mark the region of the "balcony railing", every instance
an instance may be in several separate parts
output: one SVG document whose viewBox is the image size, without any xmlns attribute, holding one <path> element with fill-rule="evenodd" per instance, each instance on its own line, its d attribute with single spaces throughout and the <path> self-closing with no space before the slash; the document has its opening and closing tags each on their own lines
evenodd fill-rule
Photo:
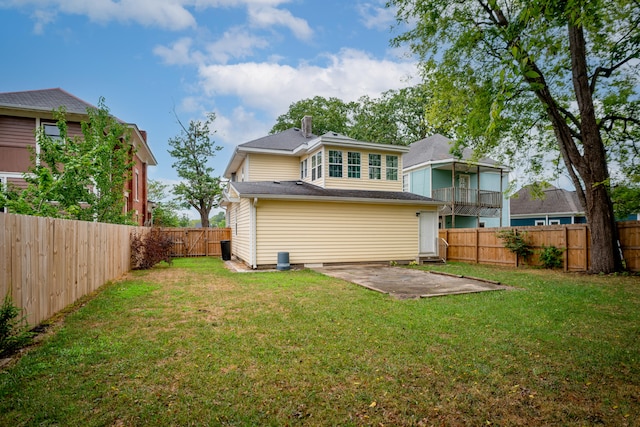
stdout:
<svg viewBox="0 0 640 427">
<path fill-rule="evenodd" d="M 453 187 L 434 189 L 432 194 L 432 198 L 457 205 L 461 205 L 488 208 L 501 208 L 503 198 L 501 192 Z"/>
</svg>

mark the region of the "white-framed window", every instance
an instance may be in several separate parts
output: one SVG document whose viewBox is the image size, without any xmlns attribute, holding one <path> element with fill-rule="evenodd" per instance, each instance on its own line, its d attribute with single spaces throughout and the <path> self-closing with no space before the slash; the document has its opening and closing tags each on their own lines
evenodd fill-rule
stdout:
<svg viewBox="0 0 640 427">
<path fill-rule="evenodd" d="M 369 179 L 374 180 L 381 180 L 381 172 L 382 168 L 381 155 L 379 154 L 368 154 L 369 162 Z"/>
<path fill-rule="evenodd" d="M 312 176 L 312 180 L 314 180 L 322 178 L 322 151 L 320 151 L 311 157 L 312 161 L 311 160 Z"/>
<path fill-rule="evenodd" d="M 329 177 L 339 178 L 343 178 L 343 166 L 342 151 L 338 150 L 329 150 L 328 157 L 329 155 Z"/>
<path fill-rule="evenodd" d="M 559 219 L 550 219 L 549 221 L 549 225 L 560 225 L 561 223 Z"/>
<path fill-rule="evenodd" d="M 542 226 L 546 225 L 546 221 L 544 220 L 535 220 L 535 226 Z"/>
<path fill-rule="evenodd" d="M 54 141 L 58 142 L 62 141 L 62 136 L 61 138 L 60 130 L 57 125 L 56 123 L 42 123 L 41 125 L 44 131 L 44 134 L 49 137 Z"/>
<path fill-rule="evenodd" d="M 138 169 L 135 169 L 134 174 L 134 199 L 137 203 L 139 200 L 139 173 Z"/>
<path fill-rule="evenodd" d="M 410 188 L 410 175 L 408 174 L 403 174 L 402 178 L 403 182 L 402 181 L 403 188 L 403 192 L 409 192 Z"/>
<path fill-rule="evenodd" d="M 300 179 L 303 180 L 307 178 L 308 174 L 307 170 L 308 166 L 308 159 L 305 159 L 300 162 Z"/>
<path fill-rule="evenodd" d="M 359 152 L 348 152 L 348 178 L 361 178 L 361 156 Z"/>
<path fill-rule="evenodd" d="M 398 170 L 399 166 L 398 161 L 398 156 L 392 155 L 386 155 L 386 180 L 393 181 L 398 181 Z"/>
<path fill-rule="evenodd" d="M 478 227 L 480 228 L 484 228 L 486 227 L 486 223 L 481 221 L 480 223 L 479 221 Z"/>
</svg>

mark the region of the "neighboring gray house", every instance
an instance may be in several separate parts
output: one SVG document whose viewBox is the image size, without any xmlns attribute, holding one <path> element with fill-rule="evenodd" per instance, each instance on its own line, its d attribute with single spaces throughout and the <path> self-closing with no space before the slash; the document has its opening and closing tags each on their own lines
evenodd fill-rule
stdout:
<svg viewBox="0 0 640 427">
<path fill-rule="evenodd" d="M 503 193 L 508 188 L 509 169 L 491 158 L 481 158 L 474 161 L 472 150 L 464 148 L 461 159 L 456 158 L 450 153 L 452 141 L 438 133 L 410 145 L 410 151 L 403 156 L 403 190 L 446 202 L 445 207 L 440 213 L 440 228 L 458 228 L 497 227 L 509 225 L 509 204 Z"/>
<path fill-rule="evenodd" d="M 531 186 L 525 186 L 512 196 L 510 200 L 511 217 L 510 226 L 532 226 L 586 223 L 586 217 L 575 191 L 570 191 L 550 186 L 543 190 L 544 198 L 536 198 L 530 193 Z"/>
</svg>

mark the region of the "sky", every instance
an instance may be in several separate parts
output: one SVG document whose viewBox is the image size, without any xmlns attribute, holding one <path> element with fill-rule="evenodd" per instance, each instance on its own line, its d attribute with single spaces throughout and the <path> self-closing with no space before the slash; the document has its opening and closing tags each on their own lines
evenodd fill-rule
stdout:
<svg viewBox="0 0 640 427">
<path fill-rule="evenodd" d="M 4 59 L 0 68 L 0 92 L 61 88 L 94 106 L 102 96 L 113 115 L 148 132 L 148 143 L 159 164 L 149 169 L 149 177 L 170 184 L 179 181 L 168 152 L 168 140 L 181 132 L 176 116 L 184 123 L 205 118 L 207 111 L 216 113 L 214 142 L 223 147 L 211 162 L 216 176 L 222 175 L 235 146 L 268 134 L 278 116 L 285 113 L 293 102 L 319 95 L 353 101 L 365 95 L 376 97 L 385 91 L 410 86 L 418 81 L 417 62 L 404 51 L 390 47 L 389 40 L 400 30 L 393 30 L 395 11 L 386 8 L 384 0 L 0 0 L 0 52 Z"/>
</svg>

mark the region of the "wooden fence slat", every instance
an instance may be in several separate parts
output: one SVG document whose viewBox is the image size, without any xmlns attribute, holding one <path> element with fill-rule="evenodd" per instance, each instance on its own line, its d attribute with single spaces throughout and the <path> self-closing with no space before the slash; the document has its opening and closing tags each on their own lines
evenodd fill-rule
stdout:
<svg viewBox="0 0 640 427">
<path fill-rule="evenodd" d="M 11 289 L 14 304 L 23 310 L 30 325 L 36 325 L 85 295 L 97 289 L 109 280 L 117 279 L 130 269 L 130 233 L 135 230 L 144 233 L 148 232 L 148 228 L 46 218 L 0 213 L 0 299 Z"/>
<path fill-rule="evenodd" d="M 448 243 L 447 252 L 447 259 L 451 261 L 471 262 L 485 264 L 518 266 L 519 261 L 516 256 L 506 249 L 496 233 L 501 230 L 512 229 L 519 233 L 525 233 L 534 250 L 534 254 L 526 264 L 533 266 L 540 266 L 539 250 L 546 246 L 554 246 L 564 250 L 563 259 L 563 271 L 589 271 L 591 264 L 590 230 L 586 224 L 574 224 L 572 225 L 500 228 L 492 229 L 451 229 L 439 230 L 439 236 Z M 622 253 L 628 270 L 636 272 L 640 271 L 640 221 L 618 222 L 618 229 Z"/>
</svg>

